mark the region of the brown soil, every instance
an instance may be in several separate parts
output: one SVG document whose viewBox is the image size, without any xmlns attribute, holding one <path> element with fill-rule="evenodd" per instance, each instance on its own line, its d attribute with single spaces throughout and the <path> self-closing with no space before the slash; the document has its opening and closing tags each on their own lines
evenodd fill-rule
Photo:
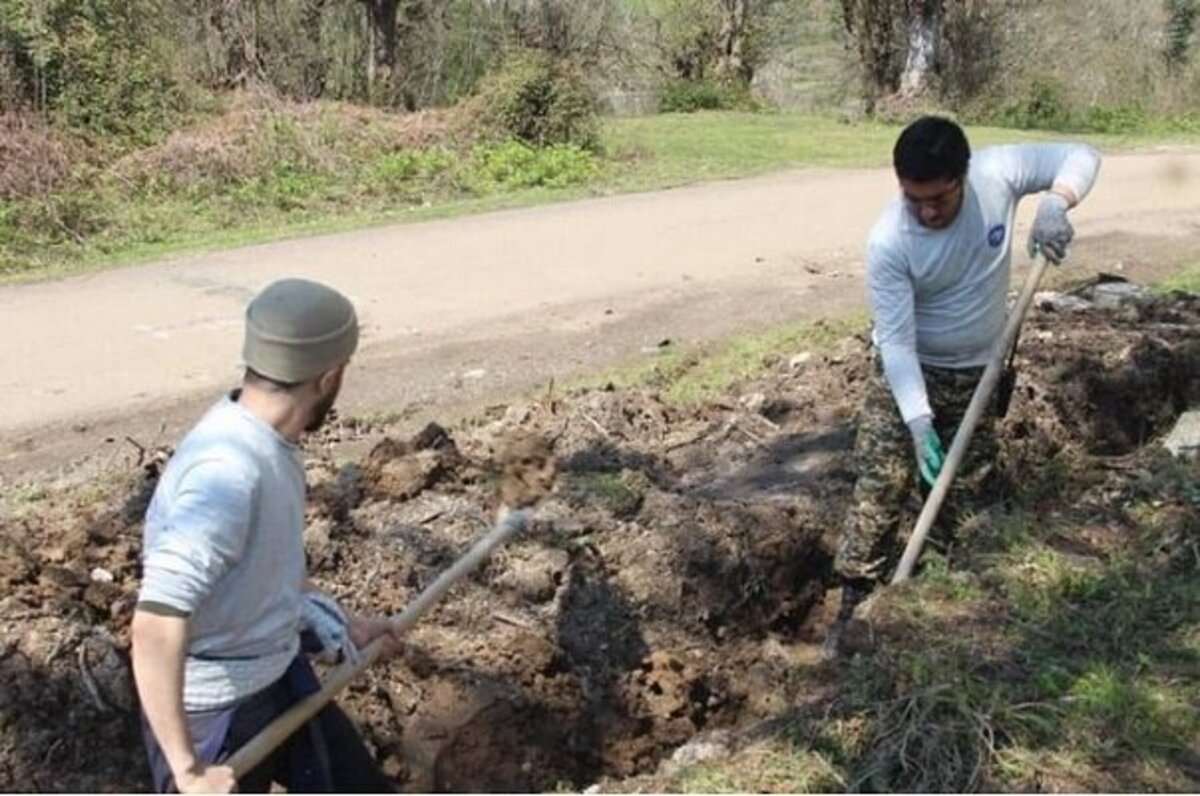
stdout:
<svg viewBox="0 0 1200 796">
<path fill-rule="evenodd" d="M 870 362 L 862 337 L 829 351 L 771 362 L 763 376 L 699 407 L 674 407 L 651 391 L 586 390 L 497 408 L 452 433 L 432 426 L 411 440 L 384 440 L 359 462 L 338 461 L 341 444 L 378 432 L 336 423 L 310 443 L 310 572 L 321 585 L 357 610 L 395 613 L 489 526 L 506 466 L 551 463 L 545 447 L 504 448 L 514 438 L 553 440 L 558 489 L 539 504 L 530 529 L 451 593 L 412 634 L 406 653 L 356 682 L 342 698 L 390 776 L 405 790 L 524 791 L 574 787 L 653 772 L 675 749 L 701 733 L 737 732 L 811 698 L 830 677 L 814 655 L 826 624 L 832 546 L 849 505 L 854 412 Z M 120 475 L 112 489 L 31 497 L 7 513 L 0 542 L 0 788 L 7 790 L 135 791 L 148 787 L 127 669 L 127 626 L 138 577 L 139 521 L 161 460 Z M 1005 462 L 1029 480 L 1059 453 L 1119 455 L 1153 441 L 1186 408 L 1200 403 L 1200 298 L 1175 295 L 1111 311 L 1033 312 L 1022 339 L 1022 374 L 1005 428 Z M 536 492 L 548 481 L 526 480 Z"/>
</svg>

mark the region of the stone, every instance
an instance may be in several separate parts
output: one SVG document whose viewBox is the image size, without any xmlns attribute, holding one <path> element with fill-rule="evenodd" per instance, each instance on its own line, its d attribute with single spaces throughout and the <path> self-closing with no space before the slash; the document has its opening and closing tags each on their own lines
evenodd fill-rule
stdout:
<svg viewBox="0 0 1200 796">
<path fill-rule="evenodd" d="M 718 730 L 712 733 L 695 738 L 674 751 L 670 759 L 672 763 L 683 766 L 728 758 L 731 753 L 731 737 L 727 731 Z"/>
<path fill-rule="evenodd" d="M 760 392 L 757 392 L 742 396 L 739 400 L 740 404 L 749 411 L 757 413 L 761 411 L 766 402 L 766 396 Z"/>
<path fill-rule="evenodd" d="M 1075 312 L 1087 310 L 1093 306 L 1091 302 L 1078 296 L 1048 291 L 1043 291 L 1035 294 L 1034 299 L 1036 306 L 1045 311 L 1066 312 Z"/>
<path fill-rule="evenodd" d="M 1118 309 L 1129 304 L 1145 300 L 1153 296 L 1153 292 L 1149 287 L 1122 281 L 1104 281 L 1079 291 L 1079 297 L 1092 302 L 1099 309 Z"/>
<path fill-rule="evenodd" d="M 1200 410 L 1191 410 L 1180 416 L 1173 429 L 1163 441 L 1164 447 L 1176 457 L 1193 458 L 1200 454 Z"/>
<path fill-rule="evenodd" d="M 795 370 L 803 366 L 813 359 L 813 352 L 805 351 L 791 357 L 788 364 L 790 369 Z"/>
</svg>

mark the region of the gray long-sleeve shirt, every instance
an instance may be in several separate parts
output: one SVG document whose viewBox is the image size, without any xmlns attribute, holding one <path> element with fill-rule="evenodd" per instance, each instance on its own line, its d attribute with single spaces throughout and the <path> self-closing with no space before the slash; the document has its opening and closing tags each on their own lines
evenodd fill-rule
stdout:
<svg viewBox="0 0 1200 796">
<path fill-rule="evenodd" d="M 185 666 L 184 701 L 187 710 L 203 710 L 231 704 L 271 684 L 283 674 L 298 650 L 306 569 L 303 544 L 305 481 L 299 450 L 240 404 L 226 398 L 213 407 L 184 439 L 164 471 L 147 512 L 143 556 L 143 579 L 138 602 L 165 606 L 189 617 L 190 635 Z"/>
<path fill-rule="evenodd" d="M 905 422 L 931 412 L 920 364 L 954 369 L 985 365 L 1005 324 L 1005 300 L 1010 280 L 1013 222 L 1020 197 L 1058 185 L 1082 199 L 1093 185 L 1099 166 L 1099 155 L 1088 146 L 1069 144 L 1033 144 L 986 148 L 973 156 L 966 181 L 962 209 L 949 227 L 935 230 L 922 227 L 901 197 L 886 209 L 870 232 L 867 249 L 867 281 L 874 322 L 874 341 L 882 356 L 885 373 Z"/>
</svg>

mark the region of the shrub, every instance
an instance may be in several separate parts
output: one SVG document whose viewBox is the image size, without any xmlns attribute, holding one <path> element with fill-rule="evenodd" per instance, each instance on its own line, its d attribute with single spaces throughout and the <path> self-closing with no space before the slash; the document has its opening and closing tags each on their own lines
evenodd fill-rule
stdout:
<svg viewBox="0 0 1200 796">
<path fill-rule="evenodd" d="M 541 187 L 558 188 L 586 182 L 596 176 L 599 171 L 595 156 L 592 152 L 574 144 L 558 144 L 538 149 L 518 140 L 511 140 L 498 146 L 477 146 L 473 158 L 476 170 L 487 184 L 510 188 Z"/>
<path fill-rule="evenodd" d="M 716 110 L 724 107 L 725 99 L 719 85 L 708 81 L 684 81 L 671 84 L 664 88 L 659 99 L 659 111 L 663 113 L 693 112 L 700 110 Z"/>
<path fill-rule="evenodd" d="M 365 184 L 369 191 L 395 197 L 410 198 L 423 196 L 432 189 L 443 187 L 444 182 L 453 180 L 459 160 L 453 152 L 439 148 L 427 150 L 400 150 L 380 156 L 366 169 Z"/>
<path fill-rule="evenodd" d="M 16 83 L 6 91 L 32 107 L 51 112 L 56 119 L 67 126 L 92 133 L 121 136 L 139 144 L 159 139 L 172 125 L 186 104 L 186 96 L 170 72 L 156 27 L 164 22 L 161 10 L 147 0 L 48 0 L 36 4 L 29 0 L 0 0 L 0 42 L 8 56 L 8 78 Z"/>
<path fill-rule="evenodd" d="M 1166 32 L 1166 46 L 1163 54 L 1169 66 L 1177 67 L 1187 62 L 1198 17 L 1200 17 L 1200 2 L 1196 0 L 1164 0 L 1168 17 Z"/>
<path fill-rule="evenodd" d="M 1087 108 L 1082 117 L 1080 126 L 1088 132 L 1109 133 L 1133 133 L 1145 128 L 1150 120 L 1147 115 L 1141 108 L 1134 106 L 1123 106 L 1111 107 L 1095 105 Z"/>
<path fill-rule="evenodd" d="M 577 68 L 566 61 L 538 53 L 518 52 L 510 57 L 495 71 L 485 78 L 467 116 L 478 125 L 485 137 L 501 140 L 513 138 L 536 147 L 565 144 L 591 150 L 598 148 L 598 102 Z"/>
<path fill-rule="evenodd" d="M 1021 129 L 1064 130 L 1070 128 L 1071 114 L 1067 103 L 1065 87 L 1055 78 L 1040 77 L 1032 81 L 1024 97 L 1006 107 L 1002 113 L 1002 120 L 1005 125 Z"/>
<path fill-rule="evenodd" d="M 1156 120 L 1137 104 L 1110 105 L 1091 104 L 1081 110 L 1069 102 L 1062 84 L 1052 80 L 1040 79 L 1032 83 L 1024 99 L 1009 105 L 997 115 L 984 114 L 983 119 L 1014 128 L 1114 134 L 1129 134 L 1147 130 L 1155 126 L 1187 132 L 1190 120 L 1186 117 L 1174 117 Z"/>
<path fill-rule="evenodd" d="M 759 110 L 762 106 L 750 93 L 748 89 L 736 83 L 726 83 L 710 80 L 675 81 L 664 87 L 659 98 L 659 111 L 663 113 L 688 113 L 703 110 Z"/>
</svg>

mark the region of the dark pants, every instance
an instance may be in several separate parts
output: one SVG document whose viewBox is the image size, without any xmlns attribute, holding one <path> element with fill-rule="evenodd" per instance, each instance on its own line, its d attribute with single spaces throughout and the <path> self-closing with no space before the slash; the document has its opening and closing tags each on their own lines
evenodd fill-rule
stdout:
<svg viewBox="0 0 1200 796">
<path fill-rule="evenodd" d="M 395 786 L 382 773 L 347 716 L 332 702 L 283 744 L 265 761 L 238 781 L 239 792 L 266 793 L 274 781 L 290 792 L 381 793 L 395 792 Z M 315 690 L 316 680 L 306 660 L 299 657 L 282 679 L 230 708 L 190 713 L 187 717 L 193 742 L 203 763 L 223 762 L 306 693 Z M 143 719 L 143 729 L 156 791 L 164 793 L 176 791 L 175 784 L 160 748 Z"/>
<path fill-rule="evenodd" d="M 858 470 L 851 510 L 847 517 L 834 565 L 836 571 L 845 579 L 875 581 L 886 577 L 899 550 L 896 543 L 907 500 L 920 480 L 917 475 L 912 437 L 902 418 L 877 355 L 862 403 L 854 454 Z M 970 510 L 993 499 L 999 486 L 996 470 L 998 451 L 995 412 L 990 408 L 980 419 L 948 495 L 947 502 L 934 529 L 936 537 L 947 538 Z M 922 366 L 937 433 L 948 451 L 981 377 L 984 368 L 947 369 Z"/>
</svg>

